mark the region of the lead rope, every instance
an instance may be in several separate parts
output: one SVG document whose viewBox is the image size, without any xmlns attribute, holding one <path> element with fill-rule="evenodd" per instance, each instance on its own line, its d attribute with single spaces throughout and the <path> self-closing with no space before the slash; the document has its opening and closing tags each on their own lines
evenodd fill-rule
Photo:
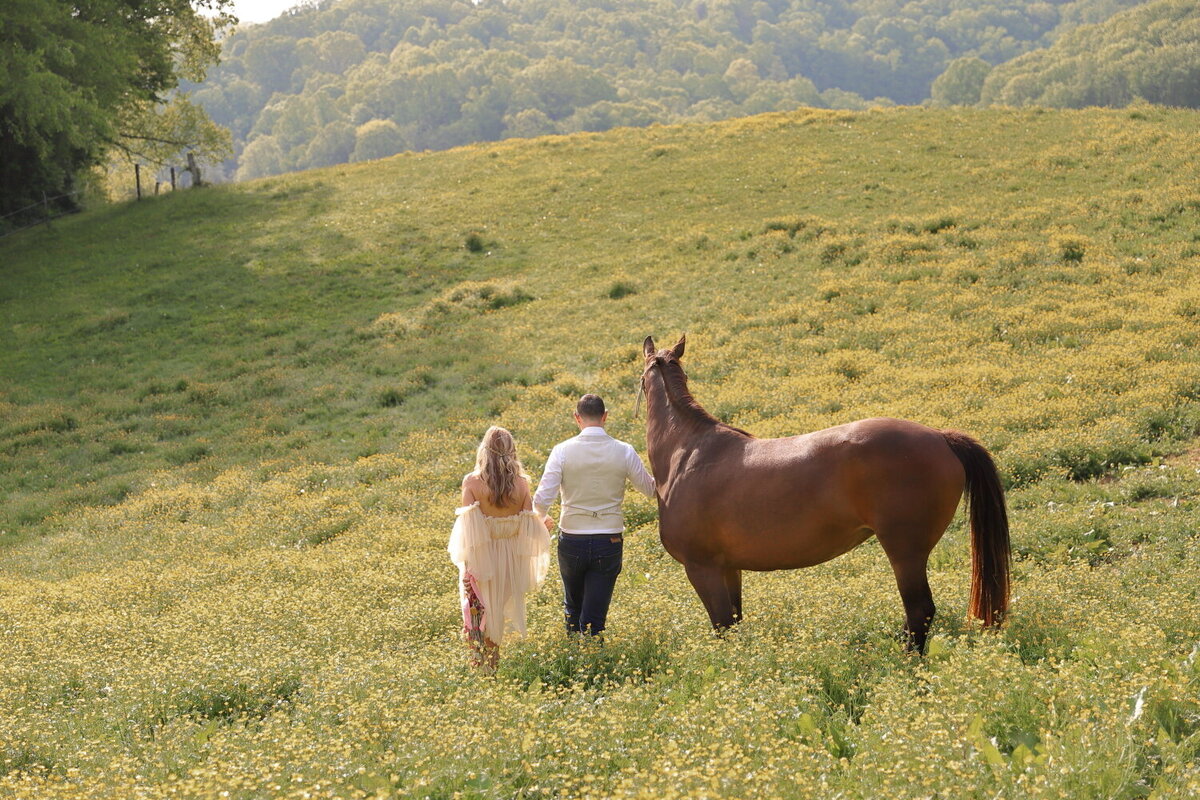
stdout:
<svg viewBox="0 0 1200 800">
<path fill-rule="evenodd" d="M 644 386 L 646 374 L 649 372 L 650 366 L 648 366 L 644 369 L 639 381 L 638 388 L 635 400 L 635 405 L 633 414 L 633 418 L 637 420 L 640 407 L 640 402 L 644 393 Z"/>
</svg>

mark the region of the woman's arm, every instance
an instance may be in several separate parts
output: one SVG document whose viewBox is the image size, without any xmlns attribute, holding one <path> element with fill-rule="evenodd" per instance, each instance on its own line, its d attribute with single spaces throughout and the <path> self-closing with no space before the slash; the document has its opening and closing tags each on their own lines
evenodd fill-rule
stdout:
<svg viewBox="0 0 1200 800">
<path fill-rule="evenodd" d="M 477 501 L 473 488 L 473 475 L 469 474 L 463 478 L 462 489 L 461 506 L 468 506 Z"/>
<path fill-rule="evenodd" d="M 529 511 L 533 509 L 533 502 L 529 478 L 524 478 L 522 479 L 524 486 L 524 500 L 522 506 L 522 510 Z"/>
</svg>

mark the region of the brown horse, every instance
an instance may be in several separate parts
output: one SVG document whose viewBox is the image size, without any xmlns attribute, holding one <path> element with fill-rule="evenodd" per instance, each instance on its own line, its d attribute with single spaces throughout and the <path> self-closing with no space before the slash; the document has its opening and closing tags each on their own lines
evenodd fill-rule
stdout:
<svg viewBox="0 0 1200 800">
<path fill-rule="evenodd" d="M 908 649 L 923 652 L 935 606 L 926 573 L 927 558 L 952 519 L 965 490 L 968 499 L 972 550 L 971 613 L 987 626 L 999 625 L 1008 607 L 1010 546 L 1004 494 L 993 460 L 981 444 L 962 432 L 936 430 L 910 421 L 879 418 L 858 421 L 800 436 L 762 440 L 711 417 L 691 396 L 682 364 L 684 337 L 671 349 L 657 350 L 651 337 L 645 338 L 642 389 L 647 397 L 648 454 L 657 483 L 661 540 L 667 552 L 682 563 L 715 628 L 721 631 L 742 619 L 741 572 L 801 568 L 825 562 L 848 551 L 875 535 L 891 563 L 905 610 Z"/>
</svg>

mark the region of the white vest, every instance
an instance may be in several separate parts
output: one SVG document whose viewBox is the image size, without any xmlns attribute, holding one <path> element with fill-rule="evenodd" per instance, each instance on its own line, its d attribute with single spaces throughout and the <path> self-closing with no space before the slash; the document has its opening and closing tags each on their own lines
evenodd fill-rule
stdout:
<svg viewBox="0 0 1200 800">
<path fill-rule="evenodd" d="M 552 454 L 561 469 L 560 493 L 561 497 L 560 530 L 574 534 L 621 533 L 624 529 L 622 508 L 627 479 L 644 484 L 636 487 L 648 494 L 653 494 L 653 479 L 648 476 L 632 446 L 610 436 L 601 429 L 591 428 L 583 433 L 556 446 L 557 453 Z M 544 497 L 540 491 L 535 503 L 552 503 L 552 497 Z"/>
</svg>

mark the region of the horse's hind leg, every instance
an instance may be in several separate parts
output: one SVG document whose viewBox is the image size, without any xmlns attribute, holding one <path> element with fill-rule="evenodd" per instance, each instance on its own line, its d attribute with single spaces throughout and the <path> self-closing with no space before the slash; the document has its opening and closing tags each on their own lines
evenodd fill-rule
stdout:
<svg viewBox="0 0 1200 800">
<path fill-rule="evenodd" d="M 913 558 L 897 561 L 892 559 L 892 565 L 905 611 L 906 621 L 904 629 L 906 637 L 906 650 L 924 654 L 929 627 L 936 609 L 928 582 L 926 569 L 927 555 L 917 558 Z"/>
<path fill-rule="evenodd" d="M 906 621 L 904 628 L 907 650 L 924 654 L 928 630 L 935 611 L 935 606 L 927 578 L 927 563 L 929 554 L 941 536 L 946 524 L 940 519 L 924 519 L 917 521 L 880 525 L 876 530 L 876 535 L 891 564 L 905 611 Z"/>
<path fill-rule="evenodd" d="M 726 584 L 725 571 L 721 567 L 709 565 L 684 564 L 687 576 L 703 603 L 707 611 L 714 629 L 721 631 L 730 628 L 736 622 L 729 590 Z"/>
<path fill-rule="evenodd" d="M 924 653 L 928 630 L 935 611 L 935 606 L 927 578 L 927 562 L 929 553 L 939 537 L 932 537 L 922 534 L 923 526 L 881 526 L 876 535 L 891 563 L 905 611 L 906 650 Z"/>
</svg>

